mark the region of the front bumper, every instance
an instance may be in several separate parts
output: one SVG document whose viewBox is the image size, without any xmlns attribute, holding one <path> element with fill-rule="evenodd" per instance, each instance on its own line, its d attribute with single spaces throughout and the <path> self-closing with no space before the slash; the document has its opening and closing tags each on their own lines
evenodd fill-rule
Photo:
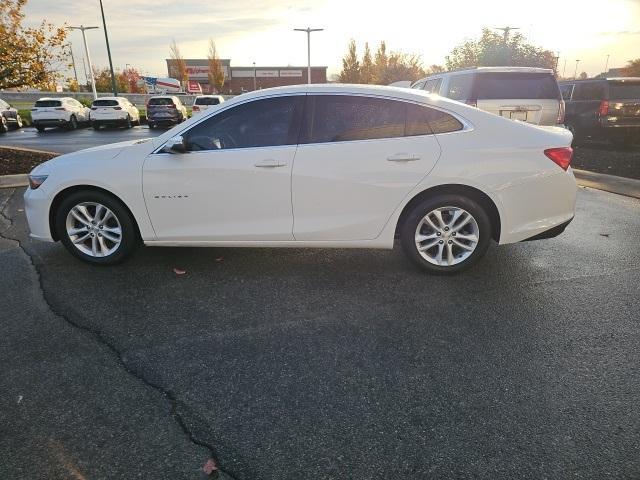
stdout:
<svg viewBox="0 0 640 480">
<path fill-rule="evenodd" d="M 25 191 L 24 196 L 25 212 L 30 231 L 30 236 L 35 239 L 50 242 L 54 242 L 50 226 L 49 218 L 50 200 L 41 187 L 35 190 L 29 188 Z"/>
</svg>

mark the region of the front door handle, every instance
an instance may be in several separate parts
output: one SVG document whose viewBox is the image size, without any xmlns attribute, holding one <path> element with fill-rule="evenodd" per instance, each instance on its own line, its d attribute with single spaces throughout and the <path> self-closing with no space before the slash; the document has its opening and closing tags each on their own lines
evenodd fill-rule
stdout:
<svg viewBox="0 0 640 480">
<path fill-rule="evenodd" d="M 255 167 L 268 168 L 273 168 L 286 166 L 287 164 L 286 162 L 278 161 L 274 159 L 265 159 L 255 163 Z"/>
<path fill-rule="evenodd" d="M 414 161 L 421 160 L 419 156 L 407 153 L 398 153 L 387 157 L 387 160 L 393 162 L 403 162 Z"/>
</svg>

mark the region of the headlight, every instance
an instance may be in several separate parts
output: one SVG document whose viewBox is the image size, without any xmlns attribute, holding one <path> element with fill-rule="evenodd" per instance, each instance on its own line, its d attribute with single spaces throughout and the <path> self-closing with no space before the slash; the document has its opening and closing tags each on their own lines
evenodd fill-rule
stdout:
<svg viewBox="0 0 640 480">
<path fill-rule="evenodd" d="M 28 175 L 29 184 L 31 189 L 35 189 L 39 188 L 42 184 L 48 177 L 48 175 Z"/>
</svg>

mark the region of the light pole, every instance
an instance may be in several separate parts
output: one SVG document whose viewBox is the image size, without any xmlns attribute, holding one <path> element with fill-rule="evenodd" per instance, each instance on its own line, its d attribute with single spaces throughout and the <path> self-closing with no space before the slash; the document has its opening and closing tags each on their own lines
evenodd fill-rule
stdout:
<svg viewBox="0 0 640 480">
<path fill-rule="evenodd" d="M 325 29 L 313 29 L 308 27 L 305 29 L 294 29 L 294 31 L 298 31 L 305 32 L 307 33 L 308 55 L 308 84 L 311 84 L 311 67 L 310 46 L 310 36 L 311 32 L 322 31 Z"/>
<path fill-rule="evenodd" d="M 107 50 L 111 76 L 112 88 L 114 96 L 118 95 L 117 89 L 114 72 L 110 49 L 108 36 L 106 24 L 103 7 L 102 0 L 99 0 L 104 30 Z"/>
<path fill-rule="evenodd" d="M 577 59 L 576 62 L 574 74 L 574 81 L 577 77 L 577 75 L 578 65 L 580 61 L 581 60 Z"/>
<path fill-rule="evenodd" d="M 565 78 L 565 73 L 567 61 L 567 60 L 565 57 L 564 63 L 562 77 Z"/>
<path fill-rule="evenodd" d="M 257 89 L 256 74 L 256 64 L 257 63 L 253 62 L 253 89 L 254 91 Z"/>
<path fill-rule="evenodd" d="M 605 67 L 604 72 L 606 77 L 606 75 L 608 70 L 608 66 L 610 55 L 611 54 L 607 54 L 606 59 Z"/>
<path fill-rule="evenodd" d="M 71 26 L 67 28 L 72 29 L 80 30 L 82 33 L 85 50 L 86 58 L 87 58 L 90 76 L 91 81 L 91 85 L 94 99 L 97 99 L 97 95 L 95 82 L 92 65 L 85 33 L 86 30 L 95 29 L 100 28 L 95 26 L 89 27 L 85 27 L 81 24 L 79 27 L 75 27 Z"/>
</svg>

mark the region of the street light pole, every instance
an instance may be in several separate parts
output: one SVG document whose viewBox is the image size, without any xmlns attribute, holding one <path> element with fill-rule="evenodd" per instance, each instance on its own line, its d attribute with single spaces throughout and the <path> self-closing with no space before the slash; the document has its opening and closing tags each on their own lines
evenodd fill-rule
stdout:
<svg viewBox="0 0 640 480">
<path fill-rule="evenodd" d="M 86 30 L 95 29 L 100 28 L 95 26 L 89 27 L 84 27 L 82 24 L 78 27 L 69 26 L 71 27 L 67 27 L 72 30 L 80 30 L 82 33 L 85 50 L 86 58 L 87 58 L 90 76 L 91 81 L 91 85 L 94 99 L 97 99 L 97 95 L 94 75 L 92 65 L 85 33 Z"/>
<path fill-rule="evenodd" d="M 610 55 L 611 54 L 607 54 L 606 59 L 605 67 L 604 71 L 605 75 L 605 77 L 608 71 L 608 66 Z"/>
<path fill-rule="evenodd" d="M 578 65 L 580 61 L 581 60 L 577 59 L 576 62 L 574 74 L 574 81 L 577 77 L 577 75 Z"/>
<path fill-rule="evenodd" d="M 305 29 L 294 29 L 294 31 L 299 31 L 308 33 L 307 34 L 308 58 L 308 84 L 311 84 L 311 66 L 310 45 L 310 36 L 311 32 L 322 31 L 325 29 L 313 29 L 308 27 Z"/>
<path fill-rule="evenodd" d="M 254 92 L 257 88 L 257 84 L 256 75 L 257 74 L 256 69 L 256 64 L 257 63 L 253 62 L 253 88 Z"/>
<path fill-rule="evenodd" d="M 105 18 L 103 7 L 102 0 L 99 0 L 104 30 L 107 50 L 110 69 L 112 88 L 114 96 L 118 95 L 116 83 L 113 66 L 110 49 L 108 36 Z"/>
</svg>

